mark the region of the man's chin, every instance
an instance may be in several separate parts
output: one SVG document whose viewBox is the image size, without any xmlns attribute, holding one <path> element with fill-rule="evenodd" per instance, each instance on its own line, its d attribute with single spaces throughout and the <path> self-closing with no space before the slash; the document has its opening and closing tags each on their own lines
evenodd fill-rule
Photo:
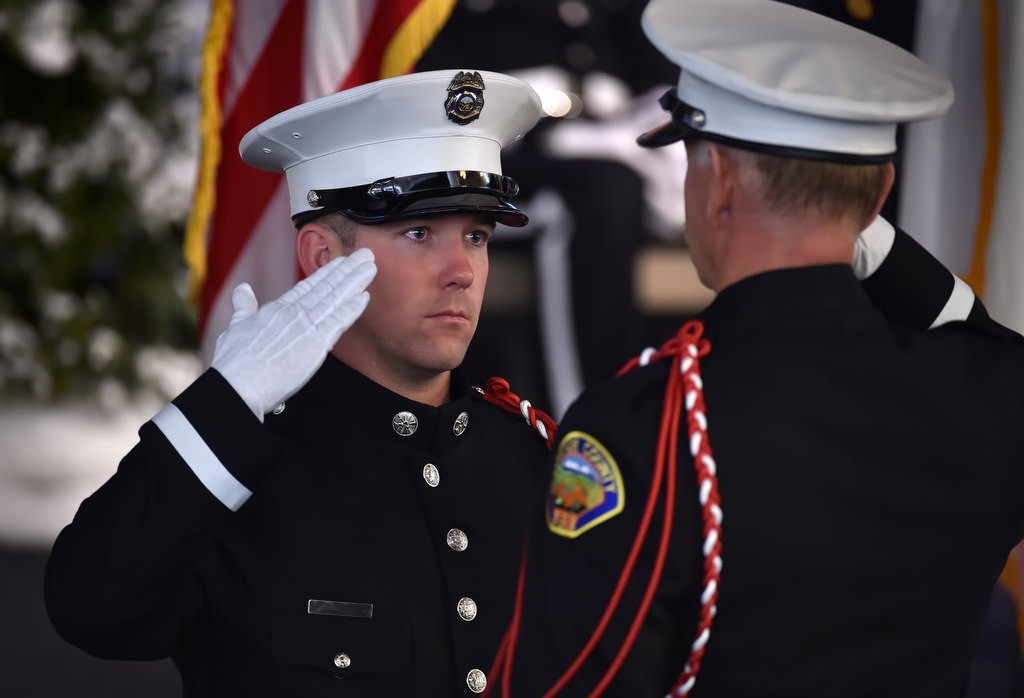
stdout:
<svg viewBox="0 0 1024 698">
<path fill-rule="evenodd" d="M 453 370 L 461 366 L 465 358 L 466 352 L 464 351 L 460 353 L 449 354 L 443 357 L 439 357 L 435 363 L 434 361 L 434 366 L 438 372 Z"/>
<path fill-rule="evenodd" d="M 418 338 L 407 359 L 424 370 L 438 372 L 449 371 L 461 365 L 468 351 L 475 330 L 475 326 L 471 328 L 467 327 L 456 330 L 451 328 L 438 332 L 436 327 L 431 331 L 422 333 Z"/>
</svg>

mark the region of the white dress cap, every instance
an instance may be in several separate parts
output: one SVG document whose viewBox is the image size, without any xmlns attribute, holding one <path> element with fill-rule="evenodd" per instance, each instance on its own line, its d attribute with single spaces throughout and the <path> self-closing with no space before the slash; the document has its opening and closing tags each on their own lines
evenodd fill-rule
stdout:
<svg viewBox="0 0 1024 698">
<path fill-rule="evenodd" d="M 366 187 L 381 180 L 436 173 L 453 173 L 447 177 L 410 179 L 391 188 L 398 198 L 415 199 L 417 211 L 474 209 L 514 212 L 525 223 L 523 214 L 506 202 L 518 187 L 501 173 L 500 150 L 521 137 L 535 125 L 542 114 L 539 96 L 526 82 L 495 72 L 452 69 L 412 74 L 373 82 L 304 103 L 274 116 L 247 132 L 238 147 L 244 162 L 259 169 L 285 173 L 289 189 L 291 217 L 340 210 L 360 220 L 360 206 L 328 206 L 315 191 Z M 374 211 L 366 220 L 377 221 L 409 215 L 404 207 Z M 447 202 L 431 209 L 423 201 L 443 199 Z M 353 192 L 343 192 L 351 205 Z M 477 185 L 486 189 L 463 189 Z"/>
<path fill-rule="evenodd" d="M 954 101 L 951 83 L 909 52 L 874 35 L 807 10 L 773 0 L 652 0 L 645 9 L 641 24 L 649 40 L 682 71 L 674 97 L 667 95 L 661 103 L 673 112 L 673 121 L 637 139 L 642 145 L 661 146 L 690 134 L 745 148 L 805 157 L 854 162 L 885 161 L 896 151 L 896 124 L 940 116 Z"/>
</svg>

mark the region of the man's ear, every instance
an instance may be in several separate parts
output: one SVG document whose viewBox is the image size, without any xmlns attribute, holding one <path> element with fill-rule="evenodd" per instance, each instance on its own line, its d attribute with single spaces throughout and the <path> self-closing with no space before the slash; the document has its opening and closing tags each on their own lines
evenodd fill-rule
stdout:
<svg viewBox="0 0 1024 698">
<path fill-rule="evenodd" d="M 893 163 L 889 162 L 886 167 L 886 178 L 878 201 L 875 208 L 874 215 L 868 220 L 874 220 L 880 214 L 881 210 L 889 195 L 894 184 L 895 178 L 895 169 Z"/>
<path fill-rule="evenodd" d="M 341 242 L 333 231 L 319 223 L 312 222 L 304 225 L 298 231 L 296 241 L 296 255 L 298 264 L 304 277 L 308 276 L 335 257 L 341 255 Z"/>
<path fill-rule="evenodd" d="M 705 203 L 707 219 L 713 228 L 721 228 L 733 215 L 733 198 L 735 191 L 735 164 L 716 144 L 712 143 L 708 145 L 708 162 L 707 166 L 708 178 L 707 194 Z"/>
</svg>

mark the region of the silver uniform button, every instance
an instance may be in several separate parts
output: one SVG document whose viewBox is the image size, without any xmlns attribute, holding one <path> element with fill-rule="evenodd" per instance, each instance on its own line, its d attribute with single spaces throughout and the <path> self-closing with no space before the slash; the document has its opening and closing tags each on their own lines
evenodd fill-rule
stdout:
<svg viewBox="0 0 1024 698">
<path fill-rule="evenodd" d="M 469 416 L 467 412 L 463 411 L 457 417 L 453 425 L 453 431 L 456 436 L 461 436 L 467 429 L 469 420 Z"/>
<path fill-rule="evenodd" d="M 286 408 L 286 402 L 282 402 L 273 408 L 272 413 L 275 415 L 279 415 L 284 412 Z"/>
<path fill-rule="evenodd" d="M 468 546 L 468 536 L 461 530 L 457 528 L 451 528 L 447 534 L 447 543 L 450 548 L 458 552 L 466 550 Z"/>
<path fill-rule="evenodd" d="M 459 617 L 466 621 L 472 621 L 477 615 L 478 608 L 476 603 L 471 597 L 462 597 L 457 604 L 457 609 Z"/>
<path fill-rule="evenodd" d="M 407 411 L 401 411 L 393 417 L 392 425 L 395 432 L 402 436 L 410 436 L 418 429 L 418 420 L 415 415 Z"/>
<path fill-rule="evenodd" d="M 345 653 L 338 653 L 334 658 L 334 664 L 337 668 L 342 669 L 348 668 L 351 664 L 351 658 Z"/>
<path fill-rule="evenodd" d="M 483 671 L 477 669 L 473 669 L 468 672 L 466 680 L 467 685 L 472 692 L 477 694 L 481 693 L 486 689 L 487 683 L 487 678 Z"/>
<path fill-rule="evenodd" d="M 422 472 L 423 478 L 428 485 L 433 488 L 438 486 L 440 479 L 440 475 L 439 471 L 435 465 L 431 463 L 427 463 L 423 468 Z"/>
</svg>

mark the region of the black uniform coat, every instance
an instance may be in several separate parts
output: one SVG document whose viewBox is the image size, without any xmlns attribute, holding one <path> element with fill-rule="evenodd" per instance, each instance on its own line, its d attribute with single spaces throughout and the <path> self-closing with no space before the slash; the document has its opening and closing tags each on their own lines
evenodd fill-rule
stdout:
<svg viewBox="0 0 1024 698">
<path fill-rule="evenodd" d="M 766 272 L 726 288 L 699 317 L 712 350 L 701 362 L 710 445 L 718 468 L 723 515 L 721 585 L 714 625 L 692 697 L 933 697 L 961 695 L 989 596 L 1009 552 L 1024 534 L 1024 354 L 1017 335 L 986 331 L 991 322 L 953 323 L 928 332 L 891 320 L 876 308 L 847 265 Z M 663 360 L 586 391 L 561 422 L 560 438 L 578 429 L 603 444 L 620 469 L 626 503 L 622 512 L 573 539 L 550 533 L 541 517 L 530 544 L 525 604 L 512 679 L 512 696 L 540 697 L 577 656 L 604 611 L 635 534 L 648 495 L 669 362 Z M 699 505 L 683 420 L 674 525 L 666 567 L 645 624 L 607 696 L 664 697 L 684 667 L 697 624 L 701 569 Z M 584 696 L 596 684 L 621 645 L 648 578 L 661 524 L 659 508 L 631 584 L 612 624 L 563 696 Z M 900 285 L 918 290 L 913 274 L 898 274 Z"/>
<path fill-rule="evenodd" d="M 46 599 L 54 625 L 67 640 L 100 657 L 153 659 L 171 656 L 182 674 L 185 696 L 472 696 L 465 677 L 474 668 L 487 673 L 511 613 L 527 511 L 535 511 L 545 485 L 548 454 L 543 439 L 518 418 L 490 404 L 453 374 L 453 400 L 439 409 L 408 401 L 331 358 L 284 409 L 261 425 L 216 370 L 205 373 L 174 402 L 229 471 L 253 493 L 235 513 L 212 496 L 152 421 L 141 428 L 139 443 L 104 486 L 84 502 L 74 520 L 57 538 L 47 569 Z M 372 618 L 307 613 L 310 599 L 373 605 Z M 414 434 L 402 437 L 392 427 L 392 417 L 405 410 L 419 418 Z M 468 538 L 468 548 L 458 552 L 447 544 L 449 530 L 460 529 Z M 477 617 L 463 621 L 457 610 L 462 598 L 476 601 Z M 440 477 L 436 488 L 427 483 L 423 467 L 434 464 Z M 460 412 L 469 416 L 464 432 L 455 427 Z"/>
</svg>

